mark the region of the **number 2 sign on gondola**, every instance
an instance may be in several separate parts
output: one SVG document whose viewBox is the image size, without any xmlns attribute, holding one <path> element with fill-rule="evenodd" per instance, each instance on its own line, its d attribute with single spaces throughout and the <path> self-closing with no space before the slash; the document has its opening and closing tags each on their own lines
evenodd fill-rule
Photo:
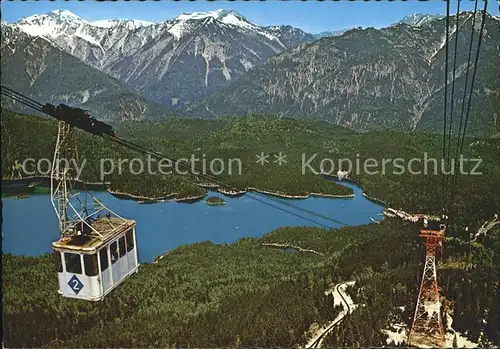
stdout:
<svg viewBox="0 0 500 349">
<path fill-rule="evenodd" d="M 73 275 L 73 277 L 69 280 L 68 284 L 71 289 L 76 293 L 77 295 L 84 286 L 82 282 L 75 276 L 77 275 Z"/>
</svg>

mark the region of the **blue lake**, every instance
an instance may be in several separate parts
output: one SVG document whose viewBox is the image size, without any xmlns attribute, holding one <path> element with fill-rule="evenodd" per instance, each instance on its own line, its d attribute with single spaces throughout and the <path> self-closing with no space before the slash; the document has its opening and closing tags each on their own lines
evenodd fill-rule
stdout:
<svg viewBox="0 0 500 349">
<path fill-rule="evenodd" d="M 314 223 L 261 203 L 251 198 L 252 194 L 248 194 L 238 197 L 228 197 L 216 192 L 210 192 L 209 195 L 222 197 L 226 202 L 225 206 L 208 206 L 203 200 L 192 204 L 172 202 L 140 204 L 132 200 L 121 200 L 106 192 L 94 192 L 93 194 L 107 206 L 123 217 L 135 219 L 137 223 L 136 231 L 139 256 L 140 262 L 152 262 L 154 258 L 179 246 L 207 240 L 217 243 L 233 243 L 244 237 L 259 237 L 281 226 L 314 226 Z M 3 245 L 3 252 L 19 255 L 37 256 L 51 251 L 51 243 L 59 238 L 57 220 L 48 195 L 31 195 L 24 199 L 2 198 L 3 221 L 2 225 Z M 353 189 L 355 198 L 334 198 L 312 197 L 305 199 L 281 199 L 303 208 L 345 223 L 352 226 L 372 223 L 371 218 L 377 221 L 382 219 L 383 206 L 366 199 L 362 194 L 362 190 L 355 185 L 345 182 L 339 183 Z M 277 205 L 329 227 L 341 226 L 328 220 L 297 211 L 290 207 Z M 276 205 L 273 201 L 268 200 L 259 196 L 258 199 Z"/>
</svg>

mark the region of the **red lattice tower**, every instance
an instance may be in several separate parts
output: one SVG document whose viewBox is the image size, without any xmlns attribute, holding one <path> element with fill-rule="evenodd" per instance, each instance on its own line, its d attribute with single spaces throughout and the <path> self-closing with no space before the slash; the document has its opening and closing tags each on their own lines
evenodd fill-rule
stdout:
<svg viewBox="0 0 500 349">
<path fill-rule="evenodd" d="M 419 236 L 423 238 L 426 249 L 426 256 L 424 269 L 416 308 L 412 327 L 408 337 L 408 344 L 414 346 L 421 346 L 443 347 L 445 343 L 445 339 L 440 310 L 441 305 L 437 281 L 436 262 L 436 252 L 438 248 L 442 248 L 442 244 L 444 235 L 444 229 L 442 230 L 421 230 Z"/>
</svg>

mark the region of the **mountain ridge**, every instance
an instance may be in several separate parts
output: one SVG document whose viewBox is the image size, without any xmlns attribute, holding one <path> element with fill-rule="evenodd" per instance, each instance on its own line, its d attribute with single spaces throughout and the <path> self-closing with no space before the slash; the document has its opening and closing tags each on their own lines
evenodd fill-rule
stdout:
<svg viewBox="0 0 500 349">
<path fill-rule="evenodd" d="M 407 16 L 397 23 L 381 29 L 358 27 L 333 33 L 323 33 L 321 38 L 288 25 L 261 27 L 234 11 L 218 10 L 206 12 L 182 13 L 170 20 L 156 23 L 133 20 L 113 20 L 89 22 L 67 11 L 54 11 L 48 14 L 32 16 L 12 24 L 1 25 L 23 32 L 33 32 L 62 51 L 117 81 L 123 87 L 117 91 L 115 103 L 126 106 L 128 100 L 142 118 L 151 117 L 138 105 L 152 101 L 159 104 L 150 110 L 160 110 L 161 104 L 202 117 L 218 115 L 237 115 L 256 112 L 273 113 L 294 117 L 318 118 L 361 131 L 376 129 L 434 130 L 437 119 L 444 78 L 443 72 L 444 24 L 442 16 L 419 14 Z M 495 111 L 500 109 L 493 100 L 499 94 L 495 77 L 487 78 L 482 70 L 478 75 L 481 105 L 488 113 L 478 118 L 487 123 L 487 132 L 500 132 Z M 498 57 L 499 48 L 495 44 L 497 17 L 488 15 L 487 44 L 482 46 L 488 58 Z M 463 48 L 467 46 L 468 35 L 461 29 L 457 81 L 463 82 L 465 54 Z M 471 12 L 462 12 L 460 27 L 470 27 Z M 494 73 L 497 68 L 486 58 L 487 65 Z M 456 35 L 453 22 L 450 37 Z M 80 95 L 78 103 L 88 103 Z M 480 124 L 472 128 L 480 132 Z M 479 15 L 475 27 L 477 35 Z"/>
<path fill-rule="evenodd" d="M 42 36 L 72 55 L 89 65 L 125 83 L 142 96 L 170 106 L 180 106 L 198 99 L 240 76 L 252 67 L 266 63 L 269 57 L 301 43 L 314 40 L 313 36 L 293 27 L 285 26 L 270 28 L 256 25 L 235 11 L 218 10 L 206 12 L 183 13 L 172 19 L 156 23 L 133 20 L 113 20 L 89 22 L 68 11 L 54 11 L 47 14 L 36 15 L 8 24 L 32 35 Z"/>
<path fill-rule="evenodd" d="M 431 24 L 417 28 L 407 24 L 400 24 L 379 30 L 374 28 L 352 29 L 340 36 L 323 38 L 303 45 L 270 58 L 268 65 L 254 69 L 230 85 L 190 107 L 190 111 L 196 115 L 208 117 L 215 115 L 238 115 L 250 113 L 277 113 L 283 116 L 305 118 L 317 118 L 360 131 L 383 129 L 395 129 L 409 131 L 435 131 L 438 124 L 441 129 L 444 73 L 444 19 L 434 19 Z M 474 103 L 468 129 L 473 134 L 495 134 L 500 130 L 499 115 L 499 69 L 493 62 L 498 58 L 500 49 L 496 43 L 500 42 L 498 24 L 494 17 L 488 15 L 483 42 L 474 91 Z M 460 110 L 470 33 L 472 13 L 464 11 L 460 18 L 459 52 L 457 58 L 457 77 L 455 107 Z M 481 14 L 477 15 L 474 47 L 476 47 Z M 452 27 L 450 45 L 454 42 L 456 35 Z M 452 57 L 450 57 L 449 82 L 451 78 Z"/>
</svg>

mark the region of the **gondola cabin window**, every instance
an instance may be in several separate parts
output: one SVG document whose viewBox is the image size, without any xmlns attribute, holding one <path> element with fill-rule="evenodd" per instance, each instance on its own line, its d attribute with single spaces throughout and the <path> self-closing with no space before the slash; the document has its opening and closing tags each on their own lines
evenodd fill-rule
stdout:
<svg viewBox="0 0 500 349">
<path fill-rule="evenodd" d="M 134 249 L 135 245 L 134 244 L 134 233 L 132 229 L 128 231 L 127 230 L 126 236 L 127 248 L 127 252 L 129 252 Z"/>
<path fill-rule="evenodd" d="M 119 239 L 119 253 L 120 257 L 123 257 L 126 253 L 125 240 L 125 236 L 124 236 Z"/>
<path fill-rule="evenodd" d="M 105 271 L 108 267 L 108 259 L 107 248 L 103 248 L 99 251 L 100 261 L 101 271 Z"/>
<path fill-rule="evenodd" d="M 85 255 L 83 256 L 84 260 L 85 274 L 88 276 L 95 276 L 99 273 L 98 269 L 97 254 L 94 254 L 90 255 Z"/>
<path fill-rule="evenodd" d="M 82 268 L 80 256 L 79 254 L 69 253 L 64 253 L 66 270 L 69 273 L 77 274 L 81 274 L 82 272 Z"/>
<path fill-rule="evenodd" d="M 57 271 L 58 273 L 62 273 L 63 271 L 62 260 L 62 256 L 60 252 L 56 251 L 55 251 L 53 255 L 54 255 L 55 263 L 56 261 Z"/>
<path fill-rule="evenodd" d="M 118 258 L 119 258 L 118 251 L 117 241 L 114 241 L 110 246 L 111 263 L 113 264 L 117 262 Z"/>
</svg>

